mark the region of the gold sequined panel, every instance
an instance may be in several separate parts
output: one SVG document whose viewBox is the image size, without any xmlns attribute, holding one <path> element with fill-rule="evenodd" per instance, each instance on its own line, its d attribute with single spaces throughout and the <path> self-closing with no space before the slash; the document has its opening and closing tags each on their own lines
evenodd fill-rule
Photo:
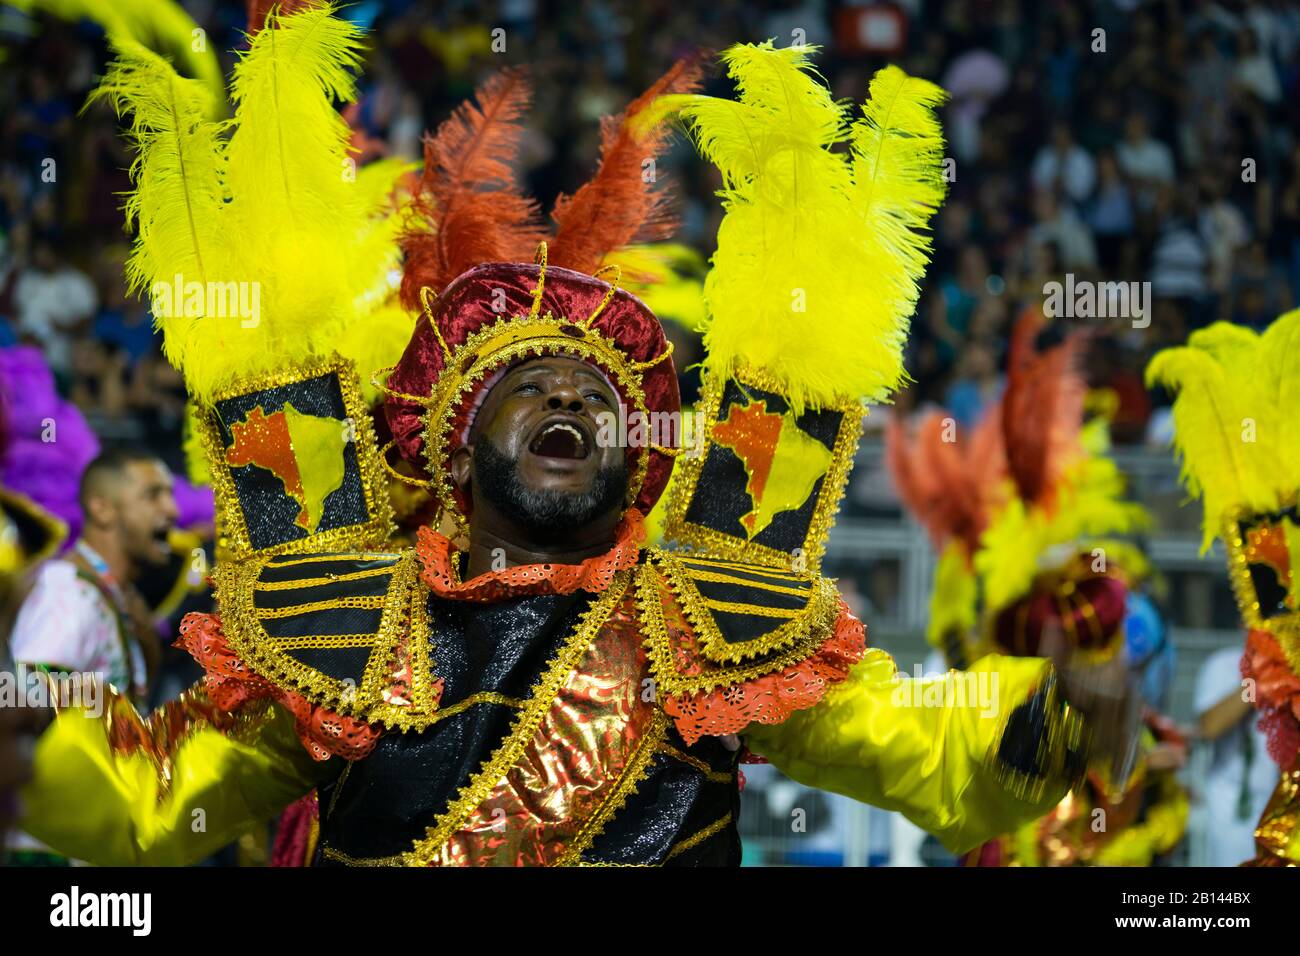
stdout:
<svg viewBox="0 0 1300 956">
<path fill-rule="evenodd" d="M 427 861 L 433 865 L 537 866 L 574 864 L 639 782 L 665 732 L 665 720 L 647 690 L 648 664 L 636 615 L 634 593 L 629 589 L 587 647 L 576 668 L 569 673 L 514 763 L 484 801 L 475 808 L 464 822 Z"/>
<path fill-rule="evenodd" d="M 1258 866 L 1300 866 L 1300 768 L 1284 772 L 1261 817 L 1255 833 L 1257 857 L 1247 865 Z"/>
</svg>

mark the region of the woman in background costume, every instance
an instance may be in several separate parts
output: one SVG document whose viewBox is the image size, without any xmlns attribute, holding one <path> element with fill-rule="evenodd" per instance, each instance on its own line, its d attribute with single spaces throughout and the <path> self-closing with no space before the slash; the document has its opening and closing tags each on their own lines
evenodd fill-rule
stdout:
<svg viewBox="0 0 1300 956">
<path fill-rule="evenodd" d="M 103 90 L 133 115 L 136 190 L 128 207 L 139 237 L 128 271 L 138 290 L 170 276 L 262 283 L 262 314 L 255 326 L 194 310 L 159 309 L 169 358 L 181 368 L 197 404 L 228 555 L 216 571 L 219 614 L 187 617 L 180 641 L 208 671 L 202 684 L 143 722 L 114 702 L 107 723 L 66 707 L 40 741 L 24 827 L 52 844 L 97 863 L 183 863 L 199 858 L 316 786 L 322 806 L 314 862 L 332 865 L 709 865 L 738 863 L 738 754 L 720 738 L 734 734 L 793 778 L 901 811 L 959 851 L 1042 813 L 1076 780 L 1090 743 L 1089 726 L 1047 660 L 987 656 L 973 666 L 997 678 L 996 720 L 954 703 L 941 679 L 938 706 L 902 707 L 893 661 L 876 649 L 817 568 L 858 440 L 863 402 L 884 400 L 902 379 L 900 356 L 929 244 L 920 232 L 943 197 L 937 87 L 887 67 L 872 80 L 870 100 L 854 122 L 812 74 L 807 50 L 738 45 L 722 56 L 740 92 L 734 101 L 696 95 L 694 65 L 682 62 L 603 130 L 601 164 L 590 183 L 555 204 L 553 233 L 511 183 L 510 166 L 529 87 L 514 71 L 494 78 L 428 141 L 414 224 L 404 236 L 403 302 L 425 312 L 395 369 L 381 379 L 394 451 L 423 472 L 455 537 L 423 526 L 414 548 L 394 549 L 383 461 L 349 361 L 329 355 L 335 340 L 365 313 L 358 291 L 391 261 L 394 220 L 383 212 L 387 191 L 340 178 L 348 133 L 331 100 L 351 98 L 360 36 L 325 6 L 273 18 L 235 68 L 231 132 L 208 122 L 208 93 L 141 49 L 125 47 Z M 472 501 L 455 470 L 471 456 L 476 418 L 515 372 L 559 359 L 577 360 L 617 395 L 628 481 L 609 550 L 584 560 L 497 567 L 467 579 L 459 538 L 475 539 Z M 610 259 L 661 224 L 661 197 L 641 179 L 642 162 L 665 142 L 659 120 L 676 113 L 723 175 L 725 215 L 705 292 L 709 313 L 704 408 L 711 436 L 700 457 L 683 456 L 668 426 L 678 409 L 676 376 L 663 329 L 643 302 L 621 289 Z M 643 518 L 673 477 L 665 536 L 678 550 L 643 549 Z M 589 449 L 547 429 L 544 448 Z"/>
</svg>

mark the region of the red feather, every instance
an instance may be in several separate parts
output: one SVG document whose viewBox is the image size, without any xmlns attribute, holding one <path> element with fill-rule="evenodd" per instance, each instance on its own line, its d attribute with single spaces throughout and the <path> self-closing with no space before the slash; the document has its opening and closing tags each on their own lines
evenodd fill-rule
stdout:
<svg viewBox="0 0 1300 956">
<path fill-rule="evenodd" d="M 531 261 L 537 244 L 545 238 L 536 203 L 519 192 L 511 166 L 522 130 L 521 118 L 531 99 L 531 88 L 522 69 L 501 70 L 477 89 L 473 101 L 466 101 L 424 141 L 424 167 L 418 189 L 411 203 L 412 222 L 401 240 L 406 259 L 400 297 L 405 308 L 418 311 L 420 289 L 426 286 L 438 292 L 463 271 L 485 262 Z"/>
<path fill-rule="evenodd" d="M 922 419 L 910 447 L 901 421 L 897 418 L 891 421 L 886 432 L 887 458 L 896 489 L 905 506 L 926 529 L 936 549 L 941 550 L 952 537 L 961 541 L 969 559 L 977 550 L 980 537 L 986 527 L 1005 473 L 1005 464 L 997 415 L 988 415 L 971 433 L 968 441 L 961 432 L 952 433 L 955 440 L 945 440 L 954 426 L 946 412 L 934 412 Z"/>
<path fill-rule="evenodd" d="M 631 129 L 631 121 L 661 95 L 695 92 L 700 86 L 704 53 L 682 59 L 631 104 L 621 116 L 606 118 L 602 123 L 601 162 L 594 176 L 572 196 L 560 195 L 551 213 L 557 227 L 549 258 L 554 264 L 589 273 L 598 269 L 608 252 L 634 242 L 658 240 L 670 235 L 675 225 L 666 208 L 666 191 L 653 189 L 643 176 L 644 162 L 657 156 L 669 139 L 669 129 L 661 124 L 637 137 Z"/>
<path fill-rule="evenodd" d="M 1040 353 L 1034 349 L 1034 339 L 1042 325 L 1042 319 L 1034 312 L 1020 318 L 1013 332 L 1008 365 L 1007 385 L 1002 402 L 1001 421 L 1009 471 L 1025 504 L 1050 505 L 1057 482 L 1066 468 L 1080 454 L 1079 435 L 1082 426 L 1085 386 L 1076 363 L 1081 339 L 1078 334 L 1071 335 L 1063 342 Z"/>
</svg>

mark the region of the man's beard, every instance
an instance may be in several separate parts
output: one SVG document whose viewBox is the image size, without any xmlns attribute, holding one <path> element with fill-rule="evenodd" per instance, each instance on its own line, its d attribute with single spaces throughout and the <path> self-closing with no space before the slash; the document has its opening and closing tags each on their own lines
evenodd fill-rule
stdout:
<svg viewBox="0 0 1300 956">
<path fill-rule="evenodd" d="M 556 536 L 585 527 L 597 518 L 621 506 L 627 493 L 628 478 L 625 460 L 620 457 L 618 464 L 598 470 L 589 491 L 581 493 L 537 490 L 529 487 L 520 479 L 516 461 L 483 437 L 474 448 L 473 465 L 477 490 L 508 518 L 521 527 L 538 536 Z"/>
</svg>

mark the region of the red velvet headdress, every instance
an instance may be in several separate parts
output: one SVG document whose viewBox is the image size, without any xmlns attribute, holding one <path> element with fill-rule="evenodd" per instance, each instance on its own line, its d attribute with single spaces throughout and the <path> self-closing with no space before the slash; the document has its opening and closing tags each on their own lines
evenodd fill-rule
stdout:
<svg viewBox="0 0 1300 956">
<path fill-rule="evenodd" d="M 402 240 L 406 259 L 401 293 L 404 306 L 425 309 L 408 347 L 385 384 L 387 417 L 398 451 L 430 472 L 434 493 L 462 525 L 469 505 L 454 487 L 448 468 L 451 454 L 462 443 L 469 417 L 496 371 L 529 357 L 556 353 L 580 358 L 600 368 L 619 392 L 628 415 L 679 411 L 679 397 L 669 344 L 657 319 L 638 298 L 599 277 L 605 256 L 629 243 L 663 237 L 667 228 L 662 194 L 645 181 L 642 164 L 663 147 L 668 134 L 659 128 L 633 133 L 635 116 L 661 94 L 692 91 L 698 84 L 699 58 L 680 61 L 618 117 L 604 121 L 601 163 L 593 179 L 571 196 L 559 197 L 552 214 L 558 228 L 548 246 L 535 201 L 523 196 L 514 185 L 510 165 L 521 131 L 519 123 L 530 96 L 523 71 L 506 69 L 487 82 L 425 142 L 424 172 L 412 207 L 414 223 Z M 631 478 L 628 504 L 647 512 L 664 490 L 672 467 L 671 450 L 649 444 L 628 450 Z"/>
</svg>

